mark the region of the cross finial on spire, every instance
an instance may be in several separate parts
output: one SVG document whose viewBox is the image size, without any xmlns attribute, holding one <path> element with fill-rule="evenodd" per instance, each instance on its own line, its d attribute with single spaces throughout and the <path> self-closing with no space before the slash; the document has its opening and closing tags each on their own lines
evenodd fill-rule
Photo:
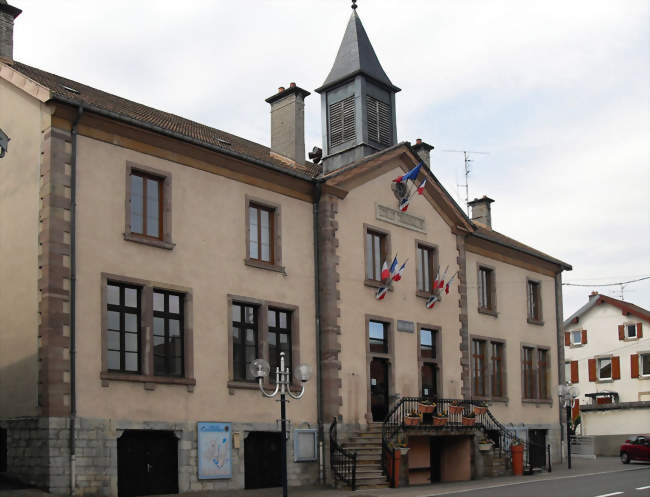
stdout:
<svg viewBox="0 0 650 497">
<path fill-rule="evenodd" d="M 358 9 L 356 4 L 357 0 L 352 0 L 352 4 L 351 8 L 354 10 Z"/>
</svg>

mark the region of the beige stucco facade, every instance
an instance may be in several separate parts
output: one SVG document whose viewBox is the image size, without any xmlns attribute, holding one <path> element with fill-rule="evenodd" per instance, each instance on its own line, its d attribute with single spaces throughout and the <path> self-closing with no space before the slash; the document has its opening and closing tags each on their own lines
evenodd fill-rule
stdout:
<svg viewBox="0 0 650 497">
<path fill-rule="evenodd" d="M 10 139 L 7 153 L 0 163 L 0 259 L 4 261 L 0 265 L 0 325 L 0 417 L 36 415 L 37 411 L 38 341 L 38 252 L 41 133 L 48 125 L 50 113 L 48 107 L 28 94 L 0 77 L 0 107 L 2 115 L 2 128 Z"/>
</svg>

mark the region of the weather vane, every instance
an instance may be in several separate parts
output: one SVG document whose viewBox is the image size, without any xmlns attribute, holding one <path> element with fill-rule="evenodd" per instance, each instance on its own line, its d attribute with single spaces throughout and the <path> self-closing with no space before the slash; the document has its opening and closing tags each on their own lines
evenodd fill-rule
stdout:
<svg viewBox="0 0 650 497">
<path fill-rule="evenodd" d="M 352 4 L 351 8 L 354 10 L 358 9 L 356 4 L 357 0 L 352 0 Z"/>
</svg>

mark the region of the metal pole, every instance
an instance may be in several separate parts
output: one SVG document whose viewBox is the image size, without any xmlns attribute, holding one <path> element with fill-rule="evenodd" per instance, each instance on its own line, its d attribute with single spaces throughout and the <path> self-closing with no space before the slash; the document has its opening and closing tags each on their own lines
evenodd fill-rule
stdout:
<svg viewBox="0 0 650 497">
<path fill-rule="evenodd" d="M 571 442 L 570 438 L 571 438 L 570 430 L 571 408 L 571 402 L 569 401 L 566 406 L 566 421 L 567 427 L 566 431 L 567 435 L 567 449 L 568 469 L 571 469 L 571 445 L 570 447 Z"/>
<path fill-rule="evenodd" d="M 282 436 L 281 444 L 282 474 L 283 497 L 288 497 L 287 474 L 286 446 L 286 398 L 284 392 L 281 395 L 281 438 Z"/>
</svg>

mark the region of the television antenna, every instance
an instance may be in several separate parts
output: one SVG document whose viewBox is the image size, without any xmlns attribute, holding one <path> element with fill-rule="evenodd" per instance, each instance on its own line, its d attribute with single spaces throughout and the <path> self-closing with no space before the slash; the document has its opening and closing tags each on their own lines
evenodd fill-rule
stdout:
<svg viewBox="0 0 650 497">
<path fill-rule="evenodd" d="M 470 154 L 490 155 L 486 152 L 468 150 L 460 150 L 446 149 L 441 152 L 452 153 L 463 153 L 464 157 L 464 162 L 465 184 L 457 184 L 457 187 L 465 187 L 465 200 L 467 212 L 467 215 L 470 216 L 469 209 L 469 183 L 468 179 L 471 171 L 470 167 L 470 163 L 474 160 L 470 158 Z"/>
</svg>

